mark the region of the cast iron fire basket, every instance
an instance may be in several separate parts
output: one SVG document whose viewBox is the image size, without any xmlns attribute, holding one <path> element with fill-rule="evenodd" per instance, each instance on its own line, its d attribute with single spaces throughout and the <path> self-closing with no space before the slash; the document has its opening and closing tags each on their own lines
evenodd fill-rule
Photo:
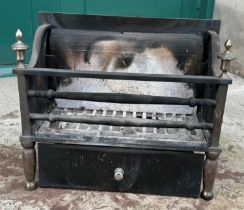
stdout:
<svg viewBox="0 0 244 210">
<path fill-rule="evenodd" d="M 26 46 L 22 41 L 22 33 L 18 30 L 16 34 L 17 42 L 11 47 L 16 51 L 18 64 L 12 71 L 18 76 L 18 82 L 22 128 L 20 139 L 23 149 L 23 164 L 26 181 L 26 190 L 36 190 L 36 158 L 35 143 L 38 142 L 39 187 L 46 187 L 84 189 L 156 194 L 192 197 L 198 197 L 202 187 L 202 197 L 207 200 L 213 199 L 213 187 L 217 170 L 218 158 L 221 152 L 219 141 L 228 85 L 233 83 L 227 74 L 230 68 L 230 61 L 234 59 L 230 52 L 231 44 L 229 39 L 225 44 L 226 52 L 219 54 L 219 35 L 220 21 L 212 20 L 167 19 L 86 15 L 51 13 L 39 13 L 40 25 L 36 32 L 29 65 L 24 65 Z"/>
</svg>

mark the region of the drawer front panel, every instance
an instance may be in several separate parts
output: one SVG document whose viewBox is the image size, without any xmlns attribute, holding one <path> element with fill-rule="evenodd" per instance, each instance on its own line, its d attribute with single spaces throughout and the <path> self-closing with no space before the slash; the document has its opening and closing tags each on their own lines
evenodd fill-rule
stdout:
<svg viewBox="0 0 244 210">
<path fill-rule="evenodd" d="M 38 144 L 39 162 L 39 171 L 40 187 L 66 188 L 77 189 L 115 191 L 152 194 L 169 195 L 192 197 L 199 197 L 201 182 L 204 155 L 187 152 L 156 151 L 119 148 L 91 147 L 85 147 L 74 145 L 48 144 Z M 116 170 L 120 173 L 115 175 Z"/>
</svg>

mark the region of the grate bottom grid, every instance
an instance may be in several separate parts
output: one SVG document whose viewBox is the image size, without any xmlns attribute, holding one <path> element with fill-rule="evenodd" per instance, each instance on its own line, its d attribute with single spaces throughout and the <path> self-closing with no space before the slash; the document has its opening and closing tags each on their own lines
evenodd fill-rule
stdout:
<svg viewBox="0 0 244 210">
<path fill-rule="evenodd" d="M 177 141 L 183 140 L 201 142 L 205 141 L 206 143 L 202 130 L 192 130 L 192 131 L 185 129 L 166 128 L 134 127 L 109 126 L 105 125 L 99 125 L 79 123 L 59 122 L 51 123 L 47 121 L 44 121 L 41 126 L 36 132 L 36 134 L 44 134 L 48 135 L 52 134 L 57 135 L 69 135 L 73 136 L 76 135 L 83 135 L 93 137 L 101 137 L 131 138 L 143 140 L 155 140 L 174 139 Z M 178 121 L 195 123 L 199 121 L 198 120 L 195 114 L 186 114 L 164 113 L 157 113 L 139 112 L 125 111 L 103 110 L 82 109 L 60 108 L 56 108 L 53 110 L 53 114 L 65 115 L 69 115 L 106 116 L 114 117 L 139 118 L 150 119 L 163 120 Z"/>
</svg>

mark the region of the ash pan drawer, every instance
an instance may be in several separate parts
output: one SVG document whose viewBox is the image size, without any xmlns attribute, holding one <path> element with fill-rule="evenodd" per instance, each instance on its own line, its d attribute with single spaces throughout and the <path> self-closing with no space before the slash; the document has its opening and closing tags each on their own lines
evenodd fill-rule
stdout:
<svg viewBox="0 0 244 210">
<path fill-rule="evenodd" d="M 40 187 L 48 187 L 78 189 L 129 192 L 138 193 L 168 195 L 190 197 L 199 197 L 200 192 L 203 164 L 204 158 L 204 154 L 187 152 L 158 151 L 121 148 L 93 147 L 87 147 L 74 145 L 54 144 L 48 144 L 38 143 L 39 179 L 39 183 Z"/>
</svg>

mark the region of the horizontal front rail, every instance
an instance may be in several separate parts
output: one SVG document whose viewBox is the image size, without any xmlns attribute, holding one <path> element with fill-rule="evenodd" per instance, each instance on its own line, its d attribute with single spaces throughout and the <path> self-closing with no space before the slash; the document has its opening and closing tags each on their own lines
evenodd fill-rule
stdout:
<svg viewBox="0 0 244 210">
<path fill-rule="evenodd" d="M 188 105 L 192 107 L 198 105 L 210 106 L 214 106 L 216 104 L 216 100 L 210 99 L 198 99 L 193 97 L 189 98 L 167 97 L 158 96 L 144 95 L 127 94 L 115 93 L 99 93 L 77 92 L 57 92 L 53 90 L 43 91 L 33 90 L 29 90 L 28 92 L 28 96 L 34 97 L 53 98 L 76 100 L 92 101 L 99 102 L 119 103 L 132 104 L 160 104 L 183 105 Z"/>
<path fill-rule="evenodd" d="M 152 74 L 132 73 L 114 72 L 92 71 L 74 70 L 76 71 L 64 69 L 41 68 L 27 68 L 25 69 L 13 69 L 13 72 L 17 74 L 33 75 L 38 76 L 64 77 L 90 78 L 100 79 L 119 80 L 133 80 L 140 81 L 163 82 L 174 82 L 194 84 L 231 84 L 232 80 L 228 78 L 221 78 L 213 76 L 186 75 L 181 75 L 159 74 Z"/>
<path fill-rule="evenodd" d="M 36 134 L 38 135 L 20 136 L 21 142 L 31 142 L 54 143 L 69 144 L 87 146 L 97 146 L 105 148 L 112 147 L 128 148 L 141 149 L 149 149 L 150 151 L 155 150 L 159 150 L 182 151 L 192 151 L 207 152 L 211 151 L 215 152 L 219 152 L 221 148 L 209 147 L 208 148 L 207 143 L 201 143 L 193 141 L 177 141 L 171 139 L 167 139 L 164 141 L 153 140 L 153 139 L 148 140 L 144 139 L 142 140 L 135 137 L 127 139 L 127 138 L 112 138 L 100 136 L 99 137 L 93 136 L 89 138 L 89 137 L 81 135 L 76 137 L 68 136 L 57 135 L 43 134 Z"/>
<path fill-rule="evenodd" d="M 93 124 L 105 125 L 114 126 L 120 126 L 141 127 L 146 127 L 167 128 L 184 128 L 189 130 L 198 129 L 211 130 L 214 126 L 210 123 L 193 123 L 185 122 L 165 121 L 161 120 L 145 119 L 130 118 L 114 117 L 110 117 L 102 116 L 104 117 L 90 116 L 75 116 L 65 115 L 45 114 L 41 114 L 31 113 L 30 115 L 30 119 L 35 120 L 41 120 L 53 122 L 59 121 L 68 122 L 78 123 Z"/>
</svg>

